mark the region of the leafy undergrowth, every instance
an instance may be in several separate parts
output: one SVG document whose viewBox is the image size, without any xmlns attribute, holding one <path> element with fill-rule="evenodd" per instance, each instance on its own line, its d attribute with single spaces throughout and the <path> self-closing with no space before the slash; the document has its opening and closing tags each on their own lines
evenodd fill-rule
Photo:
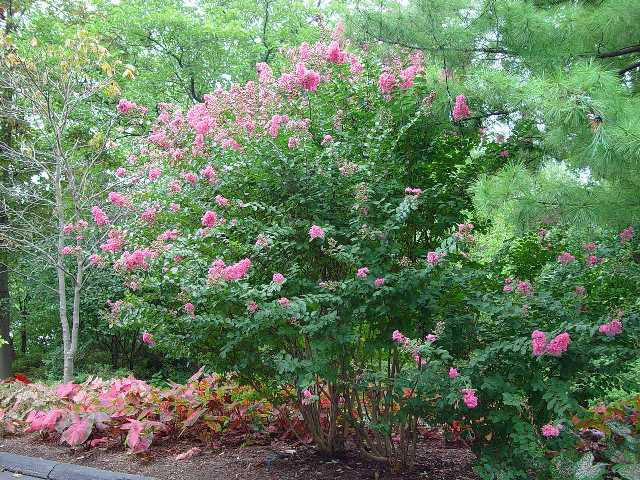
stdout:
<svg viewBox="0 0 640 480">
<path fill-rule="evenodd" d="M 172 384 L 170 388 L 158 388 L 132 377 L 104 381 L 96 377 L 81 384 L 63 384 L 53 387 L 35 383 L 16 382 L 0 384 L 0 426 L 5 433 L 15 434 L 39 432 L 46 438 L 55 438 L 68 446 L 105 447 L 125 446 L 131 453 L 144 453 L 156 441 L 189 438 L 209 443 L 222 442 L 228 445 L 253 444 L 266 444 L 275 439 L 309 442 L 299 412 L 287 405 L 277 407 L 266 401 L 260 400 L 251 388 L 238 386 L 230 379 L 199 372 L 182 385 Z"/>
</svg>

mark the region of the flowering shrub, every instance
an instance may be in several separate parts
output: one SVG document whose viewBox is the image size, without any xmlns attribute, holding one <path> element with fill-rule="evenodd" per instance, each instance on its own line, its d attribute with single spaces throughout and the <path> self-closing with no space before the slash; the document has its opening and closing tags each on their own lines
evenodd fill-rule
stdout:
<svg viewBox="0 0 640 480">
<path fill-rule="evenodd" d="M 454 227 L 470 203 L 466 189 L 478 175 L 499 165 L 467 156 L 479 139 L 463 99 L 456 107 L 457 132 L 448 133 L 448 124 L 430 119 L 450 117 L 446 100 L 433 93 L 441 81 L 438 68 L 424 64 L 421 56 L 399 53 L 385 60 L 351 46 L 337 33 L 331 41 L 291 48 L 278 75 L 267 64 L 257 64 L 257 80 L 215 91 L 185 112 L 172 105 L 163 105 L 145 140 L 118 171 L 128 188 L 109 194 L 104 204 L 93 208 L 94 228 L 109 232 L 95 267 L 113 269 L 127 288 L 112 321 L 135 324 L 147 334 L 145 342 L 172 356 L 196 358 L 220 372 L 233 371 L 268 393 L 293 383 L 306 424 L 320 448 L 331 453 L 341 447 L 348 424 L 358 428 L 362 450 L 402 466 L 412 462 L 407 447 L 416 437 L 418 419 L 427 415 L 416 404 L 436 404 L 430 393 L 441 396 L 432 379 L 442 377 L 442 388 L 451 386 L 445 349 L 423 344 L 414 352 L 398 352 L 390 333 L 398 328 L 412 338 L 422 338 L 436 327 L 436 316 L 424 323 L 437 271 L 473 240 L 471 224 Z M 366 418 L 355 407 L 358 401 L 395 414 Z M 394 401 L 383 406 L 379 390 L 393 383 Z M 460 402 L 465 377 L 460 376 L 448 404 Z M 395 361 L 393 370 L 372 366 Z M 419 382 L 410 396 L 404 395 L 411 382 Z"/>
</svg>

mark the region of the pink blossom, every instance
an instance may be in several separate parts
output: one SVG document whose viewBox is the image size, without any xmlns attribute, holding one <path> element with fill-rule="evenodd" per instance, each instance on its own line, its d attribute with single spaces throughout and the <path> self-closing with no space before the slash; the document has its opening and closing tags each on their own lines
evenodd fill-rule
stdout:
<svg viewBox="0 0 640 480">
<path fill-rule="evenodd" d="M 288 308 L 290 305 L 290 301 L 289 299 L 285 297 L 282 297 L 277 300 L 277 301 L 280 306 L 284 308 Z"/>
<path fill-rule="evenodd" d="M 169 184 L 169 189 L 171 193 L 180 193 L 182 189 L 182 187 L 179 181 L 177 180 L 172 180 Z"/>
<path fill-rule="evenodd" d="M 130 154 L 127 159 L 129 163 L 129 164 L 133 164 L 138 161 L 138 156 L 134 154 Z"/>
<path fill-rule="evenodd" d="M 359 75 L 364 71 L 364 67 L 358 60 L 355 56 L 353 56 L 349 58 L 350 67 L 349 69 L 351 74 L 355 76 Z"/>
<path fill-rule="evenodd" d="M 409 343 L 409 339 L 405 336 L 398 330 L 394 330 L 392 333 L 392 340 L 397 343 L 403 345 L 407 345 L 405 344 Z"/>
<path fill-rule="evenodd" d="M 182 175 L 182 179 L 183 177 L 184 181 L 192 185 L 196 184 L 198 180 L 198 176 L 195 173 L 191 172 L 183 172 Z"/>
<path fill-rule="evenodd" d="M 151 207 L 144 210 L 140 217 L 141 220 L 150 224 L 154 223 L 156 218 L 157 213 L 157 209 L 155 207 Z"/>
<path fill-rule="evenodd" d="M 124 251 L 121 257 L 118 261 L 116 267 L 125 269 L 129 271 L 137 269 L 147 270 L 149 266 L 146 260 L 149 258 L 155 258 L 156 254 L 148 249 L 137 249 L 132 252 Z"/>
<path fill-rule="evenodd" d="M 324 238 L 325 234 L 324 230 L 319 226 L 315 225 L 312 225 L 308 232 L 310 237 L 310 239 L 320 238 Z"/>
<path fill-rule="evenodd" d="M 418 367 L 425 366 L 427 363 L 426 359 L 422 358 L 419 354 L 415 354 L 413 357 L 416 362 L 416 364 Z"/>
<path fill-rule="evenodd" d="M 366 278 L 369 273 L 369 269 L 366 267 L 362 267 L 357 270 L 356 276 L 360 278 Z"/>
<path fill-rule="evenodd" d="M 450 379 L 454 379 L 458 377 L 459 375 L 459 373 L 457 369 L 453 367 L 450 367 L 448 373 L 448 375 Z"/>
<path fill-rule="evenodd" d="M 202 226 L 205 227 L 211 227 L 215 226 L 218 221 L 217 214 L 213 211 L 207 210 L 203 215 L 201 219 Z"/>
<path fill-rule="evenodd" d="M 170 211 L 174 213 L 178 212 L 180 209 L 181 208 L 180 204 L 172 202 L 169 207 Z"/>
<path fill-rule="evenodd" d="M 619 239 L 621 244 L 623 244 L 629 241 L 633 238 L 634 234 L 634 229 L 631 225 L 619 233 Z"/>
<path fill-rule="evenodd" d="M 600 325 L 599 332 L 606 335 L 611 337 L 616 336 L 622 333 L 623 329 L 623 324 L 619 319 L 615 319 L 610 322 L 605 324 Z"/>
<path fill-rule="evenodd" d="M 242 279 L 247 273 L 252 263 L 249 258 L 245 258 L 237 262 L 224 268 L 222 272 L 222 277 L 227 281 L 233 281 Z"/>
<path fill-rule="evenodd" d="M 302 403 L 305 405 L 309 405 L 313 400 L 313 393 L 308 389 L 304 389 L 302 392 Z"/>
<path fill-rule="evenodd" d="M 586 260 L 586 263 L 588 266 L 592 266 L 597 264 L 600 260 L 597 256 L 593 255 L 589 255 Z"/>
<path fill-rule="evenodd" d="M 221 195 L 216 195 L 215 200 L 216 204 L 221 207 L 228 206 L 230 202 L 228 199 Z"/>
<path fill-rule="evenodd" d="M 69 255 L 77 253 L 79 251 L 79 247 L 75 246 L 64 246 L 61 252 L 64 255 Z"/>
<path fill-rule="evenodd" d="M 126 114 L 127 113 L 131 110 L 137 108 L 137 104 L 131 101 L 127 100 L 123 98 L 124 99 L 120 99 L 117 105 L 117 111 L 120 113 Z"/>
<path fill-rule="evenodd" d="M 399 73 L 400 77 L 402 81 L 399 86 L 404 89 L 409 88 L 413 85 L 414 78 L 418 71 L 419 71 L 419 67 L 415 65 L 411 65 Z"/>
<path fill-rule="evenodd" d="M 453 120 L 456 121 L 470 117 L 471 113 L 467 104 L 466 99 L 464 95 L 458 95 L 456 98 L 455 103 L 452 114 L 453 116 Z"/>
<path fill-rule="evenodd" d="M 150 346 L 154 346 L 155 345 L 155 341 L 153 337 L 153 334 L 150 333 L 145 331 L 142 335 L 142 342 Z"/>
<path fill-rule="evenodd" d="M 154 167 L 149 170 L 148 175 L 149 180 L 153 181 L 160 177 L 162 172 L 161 173 L 161 169 L 157 167 Z"/>
<path fill-rule="evenodd" d="M 513 286 L 509 284 L 505 284 L 503 287 L 503 292 L 512 292 L 514 288 L 513 287 Z"/>
<path fill-rule="evenodd" d="M 122 207 L 129 205 L 130 203 L 129 199 L 125 196 L 118 192 L 110 192 L 108 195 L 108 200 L 113 204 L 117 206 Z"/>
<path fill-rule="evenodd" d="M 378 85 L 379 89 L 382 94 L 388 94 L 395 88 L 397 80 L 395 76 L 387 72 L 383 72 L 379 77 L 378 81 Z"/>
<path fill-rule="evenodd" d="M 194 311 L 195 313 L 195 307 L 191 302 L 187 303 L 183 306 L 184 311 L 193 317 L 194 315 L 195 317 Z"/>
<path fill-rule="evenodd" d="M 473 409 L 477 407 L 478 403 L 478 399 L 477 397 L 474 389 L 462 389 L 463 396 L 463 400 L 465 404 L 469 409 Z"/>
<path fill-rule="evenodd" d="M 325 134 L 321 142 L 322 147 L 323 146 L 328 144 L 332 142 L 333 141 L 333 137 L 331 135 L 327 134 Z"/>
<path fill-rule="evenodd" d="M 272 279 L 273 282 L 278 284 L 282 284 L 285 280 L 285 277 L 280 273 L 277 272 L 273 274 Z"/>
<path fill-rule="evenodd" d="M 320 82 L 320 75 L 316 71 L 307 69 L 304 63 L 298 63 L 295 67 L 295 72 L 298 82 L 303 89 L 307 91 L 316 91 L 318 86 Z"/>
<path fill-rule="evenodd" d="M 533 293 L 533 289 L 531 285 L 531 284 L 526 281 L 519 281 L 517 284 L 517 289 L 519 293 L 526 295 L 530 295 Z"/>
<path fill-rule="evenodd" d="M 124 235 L 120 230 L 116 229 L 111 229 L 108 233 L 107 243 L 100 245 L 100 249 L 104 251 L 110 251 L 115 252 L 121 249 L 124 245 Z"/>
<path fill-rule="evenodd" d="M 158 235 L 157 238 L 158 241 L 174 241 L 177 239 L 179 231 L 175 229 L 171 230 L 167 230 Z"/>
<path fill-rule="evenodd" d="M 502 158 L 507 158 L 509 155 L 509 150 L 501 150 L 499 154 Z"/>
<path fill-rule="evenodd" d="M 596 244 L 593 242 L 588 242 L 583 245 L 583 248 L 587 251 L 592 251 L 596 249 Z"/>
<path fill-rule="evenodd" d="M 570 263 L 574 261 L 575 257 L 570 253 L 568 252 L 564 252 L 557 257 L 557 261 L 565 265 Z"/>
<path fill-rule="evenodd" d="M 538 236 L 541 241 L 544 240 L 549 232 L 545 229 L 544 228 L 540 228 L 537 233 L 538 233 Z"/>
<path fill-rule="evenodd" d="M 299 137 L 291 136 L 293 137 L 289 137 L 288 142 L 288 146 L 290 149 L 294 149 L 298 147 L 301 141 Z"/>
<path fill-rule="evenodd" d="M 385 278 L 382 277 L 374 279 L 374 283 L 375 287 L 379 287 L 385 284 Z"/>
<path fill-rule="evenodd" d="M 534 330 L 531 335 L 531 341 L 533 353 L 534 356 L 539 356 L 543 355 L 546 351 L 547 344 L 547 340 L 546 336 L 544 332 L 538 330 Z"/>
<path fill-rule="evenodd" d="M 434 334 L 429 334 L 425 336 L 425 341 L 429 343 L 432 343 L 438 340 L 438 336 Z"/>
<path fill-rule="evenodd" d="M 206 165 L 200 172 L 203 177 L 206 177 L 211 184 L 215 183 L 218 181 L 217 174 L 214 168 L 210 165 Z"/>
<path fill-rule="evenodd" d="M 560 424 L 556 426 L 555 426 L 551 424 L 547 424 L 541 427 L 541 432 L 543 436 L 548 438 L 551 437 L 555 437 L 559 436 L 560 432 L 560 431 L 563 427 L 564 426 Z"/>
<path fill-rule="evenodd" d="M 407 194 L 419 196 L 422 192 L 423 191 L 419 188 L 406 187 L 405 189 L 405 193 Z"/>
<path fill-rule="evenodd" d="M 560 334 L 553 339 L 549 342 L 546 348 L 546 352 L 550 355 L 558 357 L 562 355 L 566 350 L 567 352 L 568 347 L 571 342 L 570 335 L 566 332 Z"/>
<path fill-rule="evenodd" d="M 117 177 L 121 178 L 125 176 L 126 174 L 126 170 L 124 167 L 120 167 L 116 169 L 115 174 Z"/>
<path fill-rule="evenodd" d="M 258 310 L 258 306 L 256 302 L 252 301 L 248 303 L 247 308 L 249 312 L 253 314 L 254 313 Z"/>
<path fill-rule="evenodd" d="M 75 229 L 75 225 L 71 224 L 67 224 L 63 226 L 63 233 L 68 234 L 74 231 Z"/>
<path fill-rule="evenodd" d="M 236 151 L 240 149 L 241 147 L 240 145 L 235 139 L 231 138 L 226 138 L 222 140 L 221 145 L 223 148 L 228 149 L 230 148 L 231 150 Z"/>
<path fill-rule="evenodd" d="M 434 266 L 439 263 L 442 258 L 446 256 L 446 253 L 443 251 L 439 252 L 431 251 L 429 252 L 428 252 L 426 257 L 429 265 Z"/>
<path fill-rule="evenodd" d="M 586 288 L 583 286 L 576 286 L 575 288 L 575 292 L 576 294 L 581 296 L 585 295 L 586 291 Z"/>
<path fill-rule="evenodd" d="M 97 254 L 92 254 L 88 257 L 90 264 L 95 266 L 98 265 L 102 265 L 103 261 L 103 259 L 101 255 Z"/>
<path fill-rule="evenodd" d="M 334 63 L 340 64 L 345 62 L 345 58 L 346 56 L 345 52 L 341 51 L 339 45 L 337 41 L 332 41 L 329 45 L 327 49 L 326 57 L 327 61 Z"/>
</svg>

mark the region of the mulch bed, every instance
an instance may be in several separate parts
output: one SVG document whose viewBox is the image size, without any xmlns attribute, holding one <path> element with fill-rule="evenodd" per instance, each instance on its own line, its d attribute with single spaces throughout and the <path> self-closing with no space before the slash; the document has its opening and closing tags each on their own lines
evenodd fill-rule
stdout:
<svg viewBox="0 0 640 480">
<path fill-rule="evenodd" d="M 382 465 L 364 460 L 354 452 L 347 452 L 339 457 L 329 458 L 322 456 L 313 447 L 284 445 L 207 448 L 201 445 L 202 454 L 183 460 L 176 460 L 176 456 L 196 446 L 187 442 L 154 446 L 143 456 L 128 454 L 118 449 L 72 449 L 44 439 L 38 434 L 0 438 L 0 450 L 8 452 L 115 471 L 149 476 L 161 480 L 205 480 L 209 479 L 272 480 L 312 479 L 369 480 L 400 480 L 419 479 L 442 480 L 478 480 L 470 469 L 475 456 L 466 449 L 444 445 L 443 440 L 438 438 L 427 440 L 419 446 L 418 461 L 414 471 L 400 475 L 389 471 Z"/>
</svg>

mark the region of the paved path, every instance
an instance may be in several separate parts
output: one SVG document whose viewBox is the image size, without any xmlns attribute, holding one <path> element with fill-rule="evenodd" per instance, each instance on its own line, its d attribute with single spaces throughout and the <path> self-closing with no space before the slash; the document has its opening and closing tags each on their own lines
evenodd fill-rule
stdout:
<svg viewBox="0 0 640 480">
<path fill-rule="evenodd" d="M 148 477 L 145 477 L 96 469 L 77 465 L 60 463 L 40 458 L 36 458 L 2 452 L 0 452 L 0 480 L 14 480 L 18 478 L 22 480 L 77 480 L 154 480 Z"/>
</svg>

